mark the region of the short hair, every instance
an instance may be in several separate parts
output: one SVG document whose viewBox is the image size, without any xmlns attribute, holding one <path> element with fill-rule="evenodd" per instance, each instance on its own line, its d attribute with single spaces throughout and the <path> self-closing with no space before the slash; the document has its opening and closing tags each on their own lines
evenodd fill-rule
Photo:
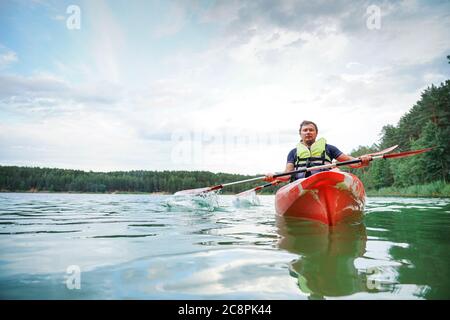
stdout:
<svg viewBox="0 0 450 320">
<path fill-rule="evenodd" d="M 318 132 L 318 128 L 316 124 L 314 122 L 306 120 L 304 120 L 300 125 L 300 129 L 299 129 L 301 132 L 302 127 L 306 125 L 313 125 L 315 127 L 316 131 L 317 132 Z"/>
</svg>

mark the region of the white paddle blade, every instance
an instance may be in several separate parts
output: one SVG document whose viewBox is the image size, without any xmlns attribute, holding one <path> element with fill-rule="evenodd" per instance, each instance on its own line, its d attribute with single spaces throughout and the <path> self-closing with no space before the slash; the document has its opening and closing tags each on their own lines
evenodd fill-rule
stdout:
<svg viewBox="0 0 450 320">
<path fill-rule="evenodd" d="M 208 191 L 211 188 L 207 187 L 206 188 L 202 188 L 192 189 L 184 190 L 176 192 L 174 195 L 190 195 L 188 196 L 198 195 Z"/>
<path fill-rule="evenodd" d="M 233 201 L 233 205 L 236 207 L 243 207 L 256 206 L 260 205 L 260 201 L 258 197 L 257 196 L 256 191 L 252 190 L 250 190 L 236 195 L 234 200 Z"/>
</svg>

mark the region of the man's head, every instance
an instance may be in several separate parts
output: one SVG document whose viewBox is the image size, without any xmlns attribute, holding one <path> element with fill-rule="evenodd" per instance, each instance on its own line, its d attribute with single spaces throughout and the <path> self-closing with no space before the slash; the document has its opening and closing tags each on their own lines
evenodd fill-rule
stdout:
<svg viewBox="0 0 450 320">
<path fill-rule="evenodd" d="M 305 120 L 300 125 L 300 127 L 299 132 L 302 140 L 305 144 L 309 146 L 313 144 L 315 141 L 318 133 L 318 129 L 316 124 L 314 122 Z"/>
</svg>

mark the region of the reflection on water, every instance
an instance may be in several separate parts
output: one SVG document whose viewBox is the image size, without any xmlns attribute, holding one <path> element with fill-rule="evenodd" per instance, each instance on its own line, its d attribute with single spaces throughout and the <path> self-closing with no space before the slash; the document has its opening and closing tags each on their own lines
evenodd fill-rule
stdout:
<svg viewBox="0 0 450 320">
<path fill-rule="evenodd" d="M 260 205 L 238 206 L 233 204 L 234 196 L 215 195 L 211 198 L 192 198 L 168 196 L 125 195 L 33 194 L 0 194 L 0 299 L 279 299 L 450 299 L 450 199 L 434 199 L 368 198 L 363 223 L 347 223 L 329 227 L 319 223 L 275 217 L 274 196 L 260 196 Z M 81 290 L 68 290 L 65 284 L 68 266 L 78 266 L 82 273 Z"/>
<path fill-rule="evenodd" d="M 318 299 L 328 296 L 334 297 L 351 295 L 358 292 L 368 291 L 366 274 L 359 273 L 354 264 L 356 258 L 363 256 L 366 249 L 367 235 L 365 225 L 361 223 L 353 224 L 341 224 L 331 227 L 317 222 L 279 217 L 277 221 L 278 232 L 282 237 L 278 244 L 280 248 L 299 255 L 299 258 L 290 263 L 290 275 L 298 279 L 298 285 L 301 291 L 307 294 L 313 299 Z"/>
</svg>

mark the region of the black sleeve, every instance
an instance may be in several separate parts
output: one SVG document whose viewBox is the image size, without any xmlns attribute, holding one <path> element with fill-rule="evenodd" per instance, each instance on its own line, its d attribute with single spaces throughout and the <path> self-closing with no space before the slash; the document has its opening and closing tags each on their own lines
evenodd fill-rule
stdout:
<svg viewBox="0 0 450 320">
<path fill-rule="evenodd" d="M 343 154 L 343 152 L 341 151 L 336 147 L 332 145 L 327 144 L 326 146 L 326 150 L 327 154 L 332 158 L 330 159 L 337 159 L 339 156 Z"/>
<path fill-rule="evenodd" d="M 296 148 L 294 148 L 294 149 L 290 151 L 287 157 L 287 163 L 291 163 L 295 164 L 296 157 L 297 155 Z"/>
</svg>

